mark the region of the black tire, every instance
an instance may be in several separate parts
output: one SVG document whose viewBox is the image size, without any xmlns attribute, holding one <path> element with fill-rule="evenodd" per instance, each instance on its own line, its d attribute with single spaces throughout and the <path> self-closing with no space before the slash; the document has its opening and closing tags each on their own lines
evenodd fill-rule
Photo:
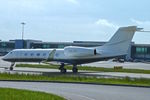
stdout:
<svg viewBox="0 0 150 100">
<path fill-rule="evenodd" d="M 11 72 L 13 69 L 13 67 L 10 67 Z"/>
<path fill-rule="evenodd" d="M 68 71 L 64 68 L 60 70 L 62 74 L 63 73 L 66 73 Z"/>
<path fill-rule="evenodd" d="M 78 73 L 78 69 L 76 68 L 74 68 L 72 69 L 73 73 Z"/>
</svg>

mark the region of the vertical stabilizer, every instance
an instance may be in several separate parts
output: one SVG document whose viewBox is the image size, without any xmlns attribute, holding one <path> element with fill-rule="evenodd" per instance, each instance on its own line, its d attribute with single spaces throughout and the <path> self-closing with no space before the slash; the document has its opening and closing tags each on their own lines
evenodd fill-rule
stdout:
<svg viewBox="0 0 150 100">
<path fill-rule="evenodd" d="M 117 55 L 123 55 L 127 54 L 128 49 L 132 39 L 135 32 L 140 30 L 142 28 L 137 28 L 137 26 L 130 26 L 126 27 L 120 27 L 117 31 L 112 37 L 109 41 L 110 42 L 108 42 L 102 46 L 96 49 L 100 52 L 104 51 L 103 52 L 107 51 L 105 52 L 109 51 L 110 52 L 107 52 L 112 54 L 112 56 Z"/>
</svg>

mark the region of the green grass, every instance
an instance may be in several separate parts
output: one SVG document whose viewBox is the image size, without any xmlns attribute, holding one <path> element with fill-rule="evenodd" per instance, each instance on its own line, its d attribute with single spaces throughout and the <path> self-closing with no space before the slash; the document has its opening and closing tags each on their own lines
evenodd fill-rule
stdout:
<svg viewBox="0 0 150 100">
<path fill-rule="evenodd" d="M 15 68 L 16 67 L 23 67 L 36 68 L 47 68 L 54 69 L 58 69 L 59 66 L 57 65 L 51 65 L 53 64 L 49 65 L 45 65 L 35 64 L 16 64 Z"/>
<path fill-rule="evenodd" d="M 19 89 L 5 88 L 0 88 L 0 100 L 66 100 L 64 98 L 51 94 L 47 93 L 34 91 L 26 90 Z"/>
<path fill-rule="evenodd" d="M 114 84 L 127 85 L 131 85 L 146 86 L 150 86 L 150 79 L 143 79 L 145 78 L 138 79 L 134 78 L 134 80 L 132 77 L 132 79 L 128 77 L 124 78 L 118 78 L 120 79 L 114 78 L 102 78 L 98 77 L 100 78 L 94 77 L 80 76 L 71 74 L 67 75 L 69 74 L 52 74 L 48 76 L 40 75 L 27 75 L 21 74 L 23 75 L 15 74 L 1 73 L 0 76 L 0 80 L 23 80 L 38 81 L 49 81 L 64 82 L 78 82 L 85 83 L 83 82 L 90 83 L 106 84 Z"/>
<path fill-rule="evenodd" d="M 92 71 L 108 72 L 118 72 L 133 73 L 137 73 L 150 74 L 150 70 L 135 69 L 125 69 L 127 68 L 119 69 L 115 70 L 114 68 L 109 68 L 99 67 L 95 67 L 83 66 L 79 66 L 78 68 L 79 70 Z M 17 64 L 16 67 L 22 67 L 37 68 L 48 68 L 53 69 L 57 69 L 60 67 L 57 65 L 47 65 L 33 64 Z M 64 66 L 68 69 L 70 70 L 73 68 L 70 66 Z"/>
</svg>

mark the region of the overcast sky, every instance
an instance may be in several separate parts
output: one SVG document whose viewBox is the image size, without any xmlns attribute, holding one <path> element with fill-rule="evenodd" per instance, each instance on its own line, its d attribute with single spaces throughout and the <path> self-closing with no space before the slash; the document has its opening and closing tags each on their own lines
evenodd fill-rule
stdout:
<svg viewBox="0 0 150 100">
<path fill-rule="evenodd" d="M 60 42 L 75 41 L 108 41 L 117 29 L 118 27 L 122 26 L 137 25 L 141 27 L 145 28 L 145 30 L 150 30 L 150 0 L 0 0 L 0 40 L 21 39 L 21 22 L 26 22 L 25 29 L 25 34 L 24 39 L 33 39 L 45 41 L 56 41 Z M 133 40 L 137 43 L 150 43 L 150 33 L 136 33 Z"/>
</svg>

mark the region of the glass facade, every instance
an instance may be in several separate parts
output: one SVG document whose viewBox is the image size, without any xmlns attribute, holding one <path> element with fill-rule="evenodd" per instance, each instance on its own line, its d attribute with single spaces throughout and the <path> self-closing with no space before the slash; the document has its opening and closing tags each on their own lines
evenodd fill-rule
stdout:
<svg viewBox="0 0 150 100">
<path fill-rule="evenodd" d="M 132 46 L 131 51 L 131 55 L 132 59 L 139 59 L 146 60 L 150 60 L 150 46 L 140 46 L 136 45 L 138 46 Z"/>
<path fill-rule="evenodd" d="M 147 55 L 147 49 L 149 48 L 145 47 L 136 47 L 136 53 L 139 54 L 145 54 L 146 53 Z"/>
<path fill-rule="evenodd" d="M 70 43 L 71 44 L 66 43 L 68 44 L 62 43 L 44 43 L 40 42 L 42 43 L 32 43 L 30 47 L 33 48 L 37 48 L 35 49 L 40 48 L 44 49 L 53 48 L 65 48 L 63 47 L 68 46 L 72 44 Z"/>
<path fill-rule="evenodd" d="M 14 49 L 15 47 L 15 43 L 13 42 L 0 42 L 0 48 L 10 48 Z"/>
<path fill-rule="evenodd" d="M 15 40 L 15 49 L 23 49 L 27 48 L 27 41 L 23 40 Z"/>
<path fill-rule="evenodd" d="M 44 44 L 43 43 L 42 48 L 50 48 L 52 47 L 48 44 Z"/>
<path fill-rule="evenodd" d="M 57 48 L 64 48 L 66 46 L 61 44 L 57 46 L 59 47 Z"/>
<path fill-rule="evenodd" d="M 11 50 L 15 48 L 15 42 L 0 42 L 0 56 L 2 56 L 6 54 L 11 51 Z"/>
<path fill-rule="evenodd" d="M 84 42 L 86 43 L 82 42 L 33 42 L 32 44 L 31 42 L 30 48 L 40 48 L 44 49 L 51 48 L 63 48 L 67 46 L 76 46 L 89 47 L 93 47 L 100 46 L 105 43 L 101 42 L 103 43 L 98 42 L 100 43 L 90 42 Z"/>
</svg>

